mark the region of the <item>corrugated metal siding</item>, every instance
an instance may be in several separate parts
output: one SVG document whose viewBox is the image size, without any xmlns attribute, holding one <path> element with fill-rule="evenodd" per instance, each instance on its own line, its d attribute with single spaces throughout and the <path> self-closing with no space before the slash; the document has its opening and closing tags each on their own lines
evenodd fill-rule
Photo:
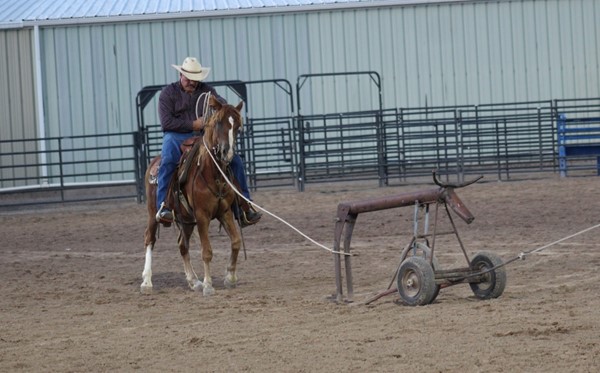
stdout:
<svg viewBox="0 0 600 373">
<path fill-rule="evenodd" d="M 44 30 L 42 34 L 42 53 L 46 103 L 45 113 L 47 136 L 58 137 L 117 133 L 134 131 L 136 127 L 134 95 L 141 86 L 140 76 L 144 73 L 146 66 L 130 54 L 130 49 L 139 50 L 139 42 L 135 37 L 141 30 L 130 25 L 123 24 L 98 27 L 56 28 Z M 83 153 L 64 153 L 63 162 L 76 161 L 71 158 L 81 156 L 88 160 L 106 159 L 108 150 L 100 149 Z M 104 146 L 108 145 L 109 138 L 95 139 L 76 139 L 66 145 L 73 148 Z M 69 181 L 73 182 L 119 180 L 123 175 L 117 174 L 113 176 L 93 176 Z M 86 169 L 84 165 L 73 165 L 65 171 L 69 173 L 84 173 L 94 171 Z M 124 164 L 100 165 L 102 171 L 127 168 Z M 131 138 L 111 138 L 111 145 L 125 145 L 120 143 L 124 141 L 130 144 Z M 113 149 L 112 157 L 126 157 L 125 154 L 115 154 Z M 55 167 L 50 174 L 57 174 L 59 168 Z M 120 150 L 125 153 L 129 150 Z"/>
<path fill-rule="evenodd" d="M 600 96 L 600 28 L 596 24 L 600 16 L 600 4 L 593 0 L 531 0 L 452 3 L 231 17 L 41 28 L 41 39 L 47 136 L 62 136 L 133 131 L 136 125 L 135 96 L 143 86 L 167 83 L 177 79 L 177 72 L 169 65 L 181 62 L 186 55 L 198 56 L 202 63 L 213 68 L 210 80 L 233 80 L 287 79 L 295 86 L 299 74 L 376 70 L 382 76 L 383 108 L 476 104 Z M 301 89 L 302 114 L 376 109 L 378 96 L 372 81 L 364 76 L 310 79 Z M 250 114 L 254 117 L 290 114 L 287 99 L 274 85 L 250 86 Z M 10 54 L 3 62 L 0 79 L 16 76 L 5 67 L 12 69 L 28 56 Z M 8 51 L 15 50 L 14 31 L 3 31 L 1 35 Z M 155 123 L 156 102 L 152 102 L 146 112 Z M 26 129 L 30 120 L 13 117 L 14 121 Z M 237 102 L 237 97 L 220 88 L 230 101 Z M 22 94 L 25 104 L 31 99 L 28 90 Z"/>
<path fill-rule="evenodd" d="M 34 70 L 31 38 L 32 30 L 14 30 L 0 33 L 0 63 L 0 140 L 23 139 L 36 139 L 38 134 L 35 111 L 36 103 L 33 93 L 34 89 Z M 37 142 L 33 141 L 13 143 L 0 143 L 0 165 L 15 164 L 20 166 L 14 169 L 0 169 L 2 179 L 14 179 L 37 176 L 39 171 L 36 167 L 28 167 L 27 164 L 37 164 L 37 161 L 31 162 L 32 155 L 16 154 L 14 153 L 33 152 L 37 149 Z M 24 183 L 18 180 L 9 182 L 1 187 L 9 187 L 20 186 Z"/>
<path fill-rule="evenodd" d="M 197 55 L 203 63 L 212 67 L 211 80 L 241 79 L 246 80 L 285 78 L 295 85 L 298 74 L 374 70 L 383 76 L 384 107 L 471 104 L 571 97 L 598 96 L 598 30 L 593 21 L 600 15 L 594 0 L 557 1 L 491 2 L 416 6 L 247 17 L 60 28 L 43 30 L 45 44 L 68 58 L 60 68 L 46 68 L 47 79 L 63 83 L 72 94 L 63 96 L 63 100 L 73 97 L 70 114 L 61 121 L 49 119 L 49 126 L 83 120 L 84 100 L 92 100 L 85 109 L 95 114 L 86 117 L 86 122 L 99 121 L 88 130 L 108 131 L 131 130 L 135 121 L 133 98 L 141 86 L 170 82 L 178 77 L 169 64 L 178 63 L 187 55 Z M 303 109 L 317 112 L 377 108 L 375 96 L 368 79 L 312 79 L 303 89 L 310 97 L 302 97 Z M 252 88 L 253 116 L 270 115 L 274 90 Z M 82 78 L 99 74 L 98 66 L 102 67 L 108 80 L 94 79 L 94 88 L 80 94 Z M 45 59 L 46 67 L 52 67 L 53 55 Z M 50 133 L 59 134 L 58 128 L 51 128 Z M 77 124 L 75 132 L 84 130 Z"/>
<path fill-rule="evenodd" d="M 448 105 L 520 101 L 572 97 L 598 97 L 598 29 L 593 19 L 598 19 L 599 6 L 594 0 L 557 1 L 498 2 L 395 8 L 389 12 L 395 31 L 392 37 L 398 36 L 399 40 L 393 45 L 396 63 L 386 64 L 382 71 L 385 81 L 386 107 L 395 106 Z M 380 32 L 385 35 L 386 29 L 381 27 Z M 389 97 L 390 92 L 396 92 L 396 96 Z"/>
<path fill-rule="evenodd" d="M 71 0 L 58 2 L 54 0 L 20 0 L 0 2 L 0 24 L 5 23 L 26 21 L 33 22 L 37 21 L 54 20 L 86 19 L 91 20 L 104 19 L 108 22 L 118 20 L 119 17 L 134 16 L 151 16 L 183 13 L 188 14 L 198 13 L 199 15 L 216 11 L 233 11 L 246 9 L 284 8 L 301 6 L 338 5 L 353 3 L 370 3 L 374 0 L 236 0 L 220 0 L 210 1 L 200 0 L 162 1 L 98 0 L 94 1 L 84 0 Z"/>
</svg>

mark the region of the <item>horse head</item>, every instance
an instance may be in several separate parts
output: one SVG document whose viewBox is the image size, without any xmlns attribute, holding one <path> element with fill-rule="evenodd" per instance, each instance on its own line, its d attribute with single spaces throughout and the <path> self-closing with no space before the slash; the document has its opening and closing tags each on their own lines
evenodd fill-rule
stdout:
<svg viewBox="0 0 600 373">
<path fill-rule="evenodd" d="M 218 161 L 228 164 L 232 159 L 234 155 L 236 146 L 237 136 L 242 127 L 242 119 L 241 110 L 243 106 L 243 100 L 235 107 L 231 105 L 222 103 L 212 95 L 209 101 L 209 105 L 213 112 L 207 119 L 204 138 L 208 141 L 207 146 L 212 150 L 215 157 Z"/>
</svg>

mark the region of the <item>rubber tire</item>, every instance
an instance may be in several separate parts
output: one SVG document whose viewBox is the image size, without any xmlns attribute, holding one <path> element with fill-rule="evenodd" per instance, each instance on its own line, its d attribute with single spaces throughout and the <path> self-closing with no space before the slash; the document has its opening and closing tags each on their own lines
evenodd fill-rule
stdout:
<svg viewBox="0 0 600 373">
<path fill-rule="evenodd" d="M 436 295 L 436 288 L 439 288 L 435 283 L 435 275 L 432 267 L 427 260 L 421 257 L 417 257 L 413 256 L 406 259 L 401 265 L 398 272 L 397 282 L 397 286 L 399 294 L 402 299 L 406 304 L 411 306 L 424 305 L 431 303 Z"/>
<path fill-rule="evenodd" d="M 501 267 L 487 273 L 485 282 L 469 284 L 476 297 L 480 299 L 487 299 L 498 298 L 503 292 L 506 286 L 507 277 L 504 267 Z M 470 264 L 471 268 L 477 271 L 483 271 L 502 264 L 503 262 L 501 258 L 494 254 L 489 252 L 480 252 L 475 255 Z"/>
<path fill-rule="evenodd" d="M 423 258 L 427 260 L 431 254 L 431 249 L 427 245 L 417 242 L 415 244 L 421 252 L 422 256 L 418 255 L 419 253 L 415 255 Z M 434 271 L 442 269 L 439 262 L 434 255 L 431 264 Z M 441 288 L 440 285 L 436 284 L 436 288 L 432 299 L 430 303 L 436 299 L 439 294 Z M 415 256 L 412 249 L 409 250 L 407 255 L 404 259 L 409 258 Z"/>
</svg>

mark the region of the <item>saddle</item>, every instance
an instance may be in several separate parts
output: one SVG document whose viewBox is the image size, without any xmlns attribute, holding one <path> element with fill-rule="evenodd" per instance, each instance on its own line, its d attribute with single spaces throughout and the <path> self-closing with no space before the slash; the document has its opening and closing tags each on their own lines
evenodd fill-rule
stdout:
<svg viewBox="0 0 600 373">
<path fill-rule="evenodd" d="M 187 176 L 189 172 L 189 167 L 194 157 L 197 153 L 199 147 L 194 147 L 195 144 L 198 143 L 201 138 L 200 136 L 195 136 L 185 140 L 180 146 L 180 148 L 182 155 L 180 159 L 177 167 L 176 172 L 180 185 L 183 185 L 187 180 Z M 150 165 L 150 178 L 149 180 L 150 184 L 158 185 L 158 171 L 160 166 L 160 162 L 155 162 Z"/>
<path fill-rule="evenodd" d="M 187 180 L 188 175 L 190 166 L 198 152 L 200 147 L 200 140 L 203 138 L 200 136 L 195 136 L 185 140 L 180 146 L 180 149 L 182 153 L 177 170 L 178 180 L 180 186 L 184 185 Z"/>
<path fill-rule="evenodd" d="M 184 194 L 181 189 L 184 186 L 188 179 L 190 167 L 199 152 L 202 136 L 195 136 L 187 139 L 179 146 L 182 154 L 175 172 L 171 180 L 165 203 L 166 207 L 172 210 L 180 210 L 182 206 L 191 216 L 191 209 Z M 236 217 L 242 217 L 242 223 L 248 225 L 256 223 L 245 220 L 245 213 L 252 209 L 249 203 L 243 199 L 236 196 L 233 208 Z M 158 170 L 161 162 L 156 162 L 151 165 L 149 182 L 152 184 L 158 184 Z M 237 180 L 232 174 L 230 168 L 224 171 L 230 176 L 229 179 L 239 192 L 241 188 Z"/>
</svg>

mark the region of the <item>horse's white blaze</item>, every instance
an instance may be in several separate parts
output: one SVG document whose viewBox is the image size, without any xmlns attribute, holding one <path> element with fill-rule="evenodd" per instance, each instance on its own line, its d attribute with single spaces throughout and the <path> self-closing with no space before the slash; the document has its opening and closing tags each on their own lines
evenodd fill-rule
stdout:
<svg viewBox="0 0 600 373">
<path fill-rule="evenodd" d="M 231 159 L 233 156 L 234 149 L 235 143 L 233 127 L 234 127 L 234 120 L 230 115 L 229 119 L 229 123 L 230 123 L 232 128 L 229 131 L 229 150 L 227 155 L 227 159 Z"/>
<path fill-rule="evenodd" d="M 151 279 L 152 275 L 152 254 L 153 244 L 148 244 L 146 248 L 145 260 L 145 264 L 144 269 L 142 275 L 143 281 L 141 285 L 143 287 L 152 287 L 152 283 Z"/>
</svg>

